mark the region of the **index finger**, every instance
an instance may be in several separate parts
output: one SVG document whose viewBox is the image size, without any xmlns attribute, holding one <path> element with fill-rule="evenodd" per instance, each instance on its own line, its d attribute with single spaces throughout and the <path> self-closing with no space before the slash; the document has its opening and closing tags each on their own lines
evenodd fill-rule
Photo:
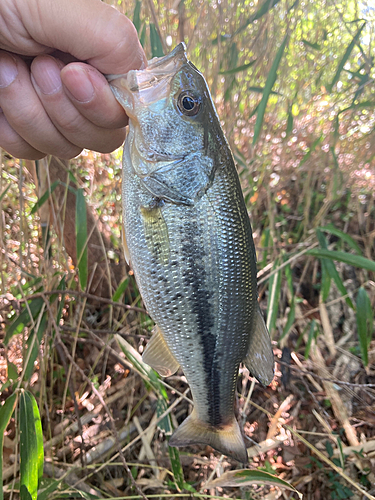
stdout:
<svg viewBox="0 0 375 500">
<path fill-rule="evenodd" d="M 87 62 L 103 73 L 124 73 L 132 69 L 138 69 L 146 64 L 145 54 L 139 41 L 135 27 L 129 19 L 114 8 L 100 0 L 61 0 L 57 1 L 45 0 L 11 0 L 17 4 L 18 12 L 24 26 L 31 37 L 37 42 L 43 46 L 51 47 L 71 54 L 79 60 Z"/>
</svg>

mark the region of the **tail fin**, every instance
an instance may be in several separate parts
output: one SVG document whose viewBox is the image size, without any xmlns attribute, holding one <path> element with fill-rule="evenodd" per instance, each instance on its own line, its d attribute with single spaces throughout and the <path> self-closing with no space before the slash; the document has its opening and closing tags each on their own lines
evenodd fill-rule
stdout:
<svg viewBox="0 0 375 500">
<path fill-rule="evenodd" d="M 242 463 L 246 464 L 248 461 L 248 457 L 245 445 L 238 423 L 234 417 L 232 423 L 219 427 L 214 427 L 198 419 L 194 410 L 192 414 L 185 420 L 173 434 L 169 441 L 169 446 L 178 447 L 196 444 L 207 444 L 223 454 L 233 458 Z"/>
</svg>

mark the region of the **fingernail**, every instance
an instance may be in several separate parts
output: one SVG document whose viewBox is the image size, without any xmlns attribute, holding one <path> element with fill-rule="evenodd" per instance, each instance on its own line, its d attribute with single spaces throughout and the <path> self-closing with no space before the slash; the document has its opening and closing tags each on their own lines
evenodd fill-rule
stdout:
<svg viewBox="0 0 375 500">
<path fill-rule="evenodd" d="M 87 103 L 92 100 L 95 92 L 94 88 L 89 76 L 88 71 L 78 66 L 70 66 L 68 72 L 67 69 L 64 73 L 64 84 L 71 95 L 72 94 L 73 98 L 82 103 Z"/>
<path fill-rule="evenodd" d="M 10 55 L 4 52 L 0 54 L 0 88 L 6 88 L 14 81 L 18 74 L 18 70 L 16 62 L 14 58 Z"/>
<path fill-rule="evenodd" d="M 35 61 L 31 68 L 32 76 L 35 82 L 43 94 L 47 95 L 51 95 L 59 91 L 62 87 L 60 75 L 60 69 L 56 63 L 52 58 L 46 57 L 45 58 L 41 58 Z"/>
</svg>

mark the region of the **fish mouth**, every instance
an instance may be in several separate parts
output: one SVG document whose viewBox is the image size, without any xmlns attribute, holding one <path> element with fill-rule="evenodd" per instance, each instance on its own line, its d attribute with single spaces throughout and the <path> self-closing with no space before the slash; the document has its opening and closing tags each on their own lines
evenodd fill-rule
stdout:
<svg viewBox="0 0 375 500">
<path fill-rule="evenodd" d="M 131 112 L 129 99 L 131 95 L 143 104 L 149 104 L 167 97 L 169 92 L 171 80 L 176 74 L 188 61 L 185 51 L 186 47 L 184 43 L 179 43 L 172 52 L 167 55 L 159 58 L 153 58 L 149 63 L 147 68 L 139 70 L 132 70 L 125 74 L 119 75 L 106 75 L 106 78 L 110 85 L 116 97 L 124 107 L 126 112 Z"/>
</svg>

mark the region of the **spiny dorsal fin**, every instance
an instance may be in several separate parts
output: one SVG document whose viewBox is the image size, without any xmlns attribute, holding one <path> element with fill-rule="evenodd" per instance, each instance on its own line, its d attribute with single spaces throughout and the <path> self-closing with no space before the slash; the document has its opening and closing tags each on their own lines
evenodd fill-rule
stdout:
<svg viewBox="0 0 375 500">
<path fill-rule="evenodd" d="M 241 432 L 238 423 L 234 417 L 231 423 L 224 426 L 214 427 L 202 421 L 197 418 L 195 409 L 191 414 L 178 428 L 173 434 L 169 441 L 169 446 L 178 447 L 196 444 L 205 444 L 212 447 L 221 453 L 233 458 L 242 463 L 247 464 L 248 460 L 247 452 Z"/>
<path fill-rule="evenodd" d="M 248 351 L 246 356 L 243 362 L 253 376 L 259 380 L 264 386 L 268 386 L 272 381 L 274 374 L 274 358 L 269 333 L 260 310 L 258 306 L 255 321 L 255 326 L 250 339 Z"/>
<path fill-rule="evenodd" d="M 159 328 L 156 326 L 153 334 L 142 356 L 142 360 L 156 371 L 163 377 L 169 376 L 175 373 L 179 368 L 179 364 L 167 345 Z"/>
</svg>

